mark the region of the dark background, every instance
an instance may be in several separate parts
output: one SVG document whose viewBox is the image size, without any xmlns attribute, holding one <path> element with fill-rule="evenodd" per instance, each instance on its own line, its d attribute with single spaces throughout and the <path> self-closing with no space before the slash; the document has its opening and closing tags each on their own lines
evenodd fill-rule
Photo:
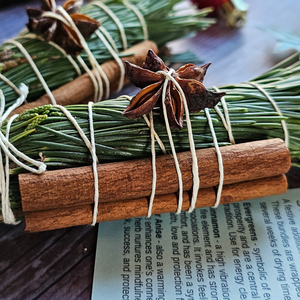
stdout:
<svg viewBox="0 0 300 300">
<path fill-rule="evenodd" d="M 16 226 L 11 226 L 0 224 L 0 299 L 60 299 L 90 299 L 91 295 L 97 231 L 97 227 L 83 226 L 47 232 L 31 234 L 23 232 L 26 224 L 22 223 Z M 281 1 L 277 0 L 248 0 L 249 8 L 247 24 L 241 29 L 230 29 L 217 24 L 204 32 L 199 32 L 195 37 L 174 42 L 170 45 L 175 52 L 189 50 L 193 52 L 206 62 L 213 62 L 206 77 L 206 86 L 238 82 L 248 80 L 262 73 L 289 54 L 289 51 L 276 56 L 272 53 L 276 40 L 266 32 L 260 29 L 270 27 L 285 30 L 300 30 L 300 0 Z M 0 0 L 0 43 L 6 39 L 15 36 L 25 25 L 27 21 L 24 1 L 6 1 Z M 299 168 L 294 168 L 288 173 L 290 187 L 299 187 Z M 39 1 L 25 1 L 30 6 L 39 6 Z M 123 93 L 132 94 L 132 87 L 126 87 Z M 2 3 L 11 4 L 4 7 Z M 21 4 L 10 5 L 16 2 Z"/>
</svg>

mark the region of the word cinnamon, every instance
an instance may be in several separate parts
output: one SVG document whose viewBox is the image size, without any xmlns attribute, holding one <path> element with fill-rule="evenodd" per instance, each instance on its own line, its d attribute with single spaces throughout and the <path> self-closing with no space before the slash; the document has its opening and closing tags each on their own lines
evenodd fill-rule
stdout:
<svg viewBox="0 0 300 300">
<path fill-rule="evenodd" d="M 19 174 L 19 182 L 23 211 L 27 212 L 66 208 L 70 206 L 93 204 L 94 200 L 94 184 L 92 166 L 48 171 L 40 175 L 32 174 Z M 224 170 L 224 184 L 229 184 L 276 176 L 286 173 L 290 167 L 290 157 L 289 152 L 283 141 L 279 139 L 258 141 L 228 146 L 220 148 L 223 160 Z M 99 191 L 99 202 L 111 202 L 137 199 L 150 196 L 152 185 L 152 175 L 151 158 L 98 165 Z M 157 177 L 156 195 L 172 194 L 178 191 L 178 180 L 172 155 L 163 155 L 156 159 Z M 216 153 L 214 148 L 196 150 L 197 156 L 201 189 L 218 186 L 219 181 L 219 173 Z M 192 187 L 192 173 L 191 168 L 192 160 L 190 151 L 177 154 L 182 174 L 184 191 L 189 191 Z"/>
<path fill-rule="evenodd" d="M 57 104 L 65 106 L 66 105 L 86 103 L 93 100 L 94 90 L 94 85 L 89 75 L 87 73 L 53 91 L 52 92 Z M 151 41 L 145 41 L 128 49 L 121 53 L 125 57 L 121 57 L 122 62 L 127 61 L 141 66 L 149 49 L 150 49 L 157 53 L 158 50 L 156 44 Z M 116 91 L 118 87 L 120 75 L 120 68 L 118 64 L 115 60 L 111 60 L 100 65 L 110 81 L 110 91 L 111 93 Z M 42 106 L 51 103 L 49 96 L 45 94 L 37 100 L 23 105 L 12 112 L 11 115 L 16 114 L 20 114 L 24 111 L 38 106 Z M 105 93 L 105 84 L 104 86 L 104 95 Z M 126 84 L 129 81 L 125 81 Z"/>
<path fill-rule="evenodd" d="M 91 224 L 93 211 L 93 205 L 88 205 L 75 206 L 51 210 L 25 213 L 26 231 L 35 232 L 69 227 L 74 226 Z M 283 194 L 287 189 L 287 181 L 285 175 L 278 176 L 227 185 L 223 187 L 222 195 L 220 204 L 223 204 L 280 194 Z M 97 222 L 109 221 L 135 217 L 139 217 L 147 215 L 148 205 L 148 198 L 144 197 L 139 199 L 123 201 L 119 201 L 100 204 Z M 175 212 L 177 208 L 177 194 L 169 194 L 167 195 L 160 195 L 155 197 L 152 213 L 157 214 L 171 212 Z M 214 188 L 206 188 L 201 190 L 200 188 L 196 204 L 196 208 L 205 207 L 214 205 L 216 198 L 216 194 Z M 190 205 L 190 197 L 187 191 L 183 196 L 183 210 L 187 210 Z"/>
</svg>

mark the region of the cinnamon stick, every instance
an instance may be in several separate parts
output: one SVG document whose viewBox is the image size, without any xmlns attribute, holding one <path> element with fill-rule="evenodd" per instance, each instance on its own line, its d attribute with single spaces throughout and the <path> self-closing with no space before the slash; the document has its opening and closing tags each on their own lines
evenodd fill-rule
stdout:
<svg viewBox="0 0 300 300">
<path fill-rule="evenodd" d="M 74 226 L 92 224 L 93 205 L 83 205 L 79 206 L 36 212 L 31 212 L 25 213 L 26 227 L 26 231 L 33 232 L 49 230 Z M 284 175 L 272 177 L 228 185 L 224 186 L 222 191 L 221 204 L 231 203 L 239 201 L 246 200 L 279 194 L 283 194 L 287 189 L 287 181 Z M 148 200 L 146 197 L 139 199 L 106 203 L 100 203 L 97 222 L 109 221 L 135 217 L 146 216 L 148 208 Z M 169 194 L 167 195 L 160 195 L 155 197 L 152 213 L 157 214 L 169 212 L 175 212 L 177 208 L 177 194 Z M 199 190 L 198 198 L 196 204 L 196 208 L 213 206 L 216 200 L 216 196 L 214 188 L 208 188 Z M 188 192 L 184 192 L 183 210 L 187 210 L 190 204 Z"/>
<path fill-rule="evenodd" d="M 19 174 L 19 183 L 22 200 L 23 212 L 54 209 L 77 205 L 90 204 L 94 203 L 94 184 L 92 166 L 76 168 L 48 171 L 41 175 L 31 174 Z M 222 154 L 224 169 L 224 184 L 229 184 L 274 176 L 286 173 L 290 167 L 290 154 L 283 141 L 279 139 L 273 139 L 228 146 L 220 148 Z M 149 196 L 152 188 L 152 177 L 151 158 L 98 165 L 99 193 L 99 202 L 112 202 L 120 200 L 129 200 Z M 157 178 L 156 195 L 170 194 L 178 191 L 178 181 L 173 159 L 171 155 L 164 155 L 156 158 Z M 219 173 L 216 153 L 214 148 L 196 150 L 198 160 L 200 183 L 201 188 L 217 186 L 219 182 Z M 182 174 L 184 191 L 190 190 L 193 184 L 191 168 L 192 162 L 190 151 L 177 154 Z"/>
<path fill-rule="evenodd" d="M 90 77 L 87 73 L 83 75 L 55 90 L 52 93 L 57 103 L 64 106 L 72 104 L 87 103 L 93 100 L 94 90 L 94 86 Z M 156 44 L 151 41 L 145 41 L 122 52 L 122 55 L 129 55 L 120 59 L 124 62 L 125 60 L 137 65 L 142 65 L 149 49 L 153 49 L 154 53 L 158 51 Z M 108 78 L 111 85 L 110 89 L 111 93 L 116 91 L 117 89 L 120 76 L 120 68 L 115 59 L 102 64 L 101 66 Z M 12 112 L 11 115 L 21 113 L 25 110 L 51 103 L 50 97 L 46 94 L 37 100 L 23 105 Z M 104 86 L 104 94 L 105 92 L 105 84 Z"/>
</svg>

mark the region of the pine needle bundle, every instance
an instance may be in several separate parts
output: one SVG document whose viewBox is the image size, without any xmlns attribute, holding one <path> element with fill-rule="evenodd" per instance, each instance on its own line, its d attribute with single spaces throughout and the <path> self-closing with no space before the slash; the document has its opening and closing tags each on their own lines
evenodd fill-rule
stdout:
<svg viewBox="0 0 300 300">
<path fill-rule="evenodd" d="M 298 53 L 279 64 L 272 69 L 248 83 L 242 83 L 223 86 L 218 88 L 226 93 L 225 100 L 228 107 L 233 136 L 236 143 L 275 138 L 288 139 L 288 145 L 293 163 L 299 166 L 300 156 L 300 62 Z M 58 109 L 48 105 L 25 112 L 13 122 L 10 131 L 10 141 L 16 148 L 30 157 L 44 162 L 49 170 L 54 169 L 84 166 L 92 164 L 92 159 L 89 151 L 76 130 L 67 117 Z M 143 118 L 129 120 L 121 115 L 128 104 L 128 100 L 120 98 L 95 103 L 93 107 L 93 121 L 95 133 L 96 150 L 99 163 L 118 161 L 151 156 L 151 146 L 150 129 Z M 210 147 L 214 146 L 207 119 L 203 111 L 192 115 L 191 116 L 195 145 L 197 149 Z M 88 138 L 90 138 L 89 119 L 87 105 L 75 105 L 65 107 L 74 117 Z M 17 174 L 26 171 L 22 168 L 12 165 L 10 170 L 11 178 L 10 196 L 13 209 L 21 209 L 20 197 L 18 189 Z M 228 134 L 220 117 L 212 108 L 210 111 L 219 146 L 230 145 Z M 172 131 L 174 141 L 177 152 L 189 150 L 189 142 L 185 123 L 183 129 Z M 154 110 L 154 118 L 155 130 L 168 152 L 170 151 L 169 142 L 165 126 L 158 112 Z M 266 96 L 251 83 L 257 84 L 275 101 L 280 112 L 276 111 Z M 288 135 L 283 130 L 282 121 L 286 123 Z M 160 147 L 156 145 L 156 152 L 162 154 Z M 218 103 L 219 109 L 223 112 L 222 106 Z M 5 133 L 5 123 L 1 130 Z"/>
<path fill-rule="evenodd" d="M 130 3 L 134 4 L 142 15 L 146 22 L 149 39 L 154 41 L 159 47 L 170 41 L 184 36 L 192 32 L 205 29 L 215 22 L 213 19 L 203 18 L 212 10 L 208 8 L 191 14 L 190 11 L 180 11 L 174 6 L 183 0 L 135 0 Z M 23 30 L 15 40 L 23 45 L 34 61 L 51 91 L 73 80 L 79 76 L 78 71 L 66 56 L 52 44 L 47 43 L 41 39 L 32 37 L 27 30 Z M 22 52 L 19 49 L 16 45 L 9 43 L 4 43 L 0 48 L 0 72 L 18 87 L 22 82 L 29 87 L 29 94 L 26 101 L 34 101 L 45 93 L 43 86 Z M 117 17 L 121 22 L 125 32 L 128 48 L 145 40 L 145 36 L 142 24 L 135 12 L 121 1 L 113 0 L 102 1 Z M 100 22 L 102 27 L 109 33 L 119 53 L 124 50 L 120 30 L 116 24 L 116 21 L 111 18 L 108 13 L 95 4 L 91 3 L 81 7 L 80 12 Z M 93 34 L 87 41 L 88 46 L 99 64 L 114 59 L 106 47 L 96 34 Z M 6 96 L 6 107 L 9 107 L 15 100 L 17 95 L 13 89 L 0 79 L 0 88 Z M 87 54 L 84 50 L 80 55 L 87 65 L 91 67 Z M 85 73 L 84 69 L 79 65 L 81 73 Z"/>
</svg>

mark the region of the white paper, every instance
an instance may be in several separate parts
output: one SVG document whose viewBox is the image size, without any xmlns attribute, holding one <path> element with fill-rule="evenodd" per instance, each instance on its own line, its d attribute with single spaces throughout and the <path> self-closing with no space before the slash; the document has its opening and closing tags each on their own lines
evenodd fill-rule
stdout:
<svg viewBox="0 0 300 300">
<path fill-rule="evenodd" d="M 102 223 L 99 227 L 92 300 L 113 299 L 144 300 L 164 299 L 169 300 L 193 299 L 206 300 L 267 299 L 292 300 L 300 298 L 300 189 L 293 189 L 282 195 L 269 197 L 226 205 L 222 205 L 217 208 L 197 209 L 192 213 L 153 215 L 151 219 L 138 218 Z"/>
</svg>

